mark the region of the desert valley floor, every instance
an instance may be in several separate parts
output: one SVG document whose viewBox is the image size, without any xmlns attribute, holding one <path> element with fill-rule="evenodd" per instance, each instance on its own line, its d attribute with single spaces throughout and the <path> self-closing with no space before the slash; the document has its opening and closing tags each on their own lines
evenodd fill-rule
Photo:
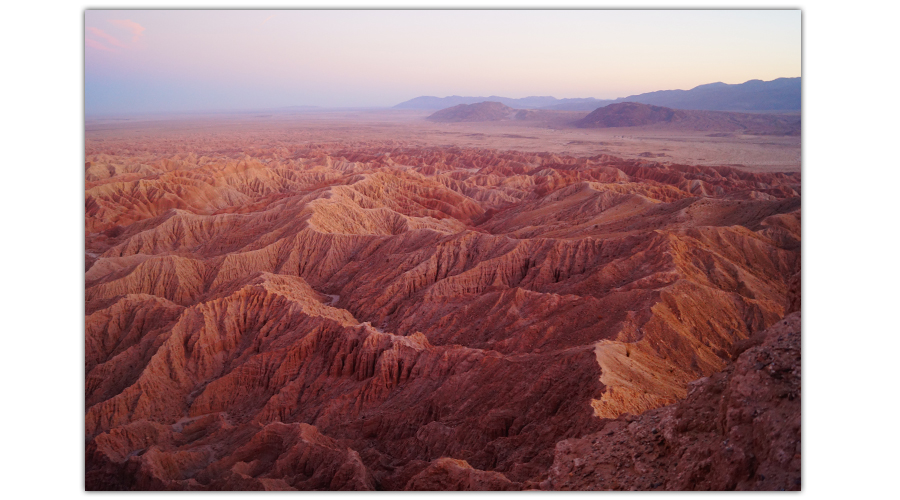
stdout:
<svg viewBox="0 0 900 500">
<path fill-rule="evenodd" d="M 85 424 L 87 489 L 288 490 L 800 489 L 800 137 L 629 127 L 585 130 L 544 123 L 430 123 L 422 112 L 360 112 L 259 114 L 87 121 L 85 143 Z"/>
</svg>

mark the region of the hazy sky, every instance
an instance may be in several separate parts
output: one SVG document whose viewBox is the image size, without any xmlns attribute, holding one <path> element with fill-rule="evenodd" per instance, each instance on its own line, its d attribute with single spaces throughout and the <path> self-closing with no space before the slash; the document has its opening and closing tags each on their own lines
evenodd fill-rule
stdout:
<svg viewBox="0 0 900 500">
<path fill-rule="evenodd" d="M 801 76 L 801 11 L 604 11 L 600 10 L 410 11 L 386 10 L 350 11 L 240 11 L 88 10 L 85 14 L 85 103 L 87 115 L 110 113 L 233 110 L 300 105 L 335 106 L 391 106 L 420 95 L 477 95 L 617 98 L 655 90 L 684 89 L 711 82 L 740 83 L 749 80 Z"/>
</svg>

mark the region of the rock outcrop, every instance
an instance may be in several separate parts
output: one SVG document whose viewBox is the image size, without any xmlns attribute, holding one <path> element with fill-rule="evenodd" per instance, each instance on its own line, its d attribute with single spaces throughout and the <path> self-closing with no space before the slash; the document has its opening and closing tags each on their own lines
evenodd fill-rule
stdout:
<svg viewBox="0 0 900 500">
<path fill-rule="evenodd" d="M 731 352 L 737 359 L 723 371 L 690 383 L 687 398 L 670 406 L 649 411 L 639 416 L 627 415 L 605 422 L 599 431 L 579 438 L 562 441 L 557 445 L 554 462 L 541 488 L 558 490 L 801 490 L 800 399 L 801 395 L 800 312 L 789 315 L 765 331 L 737 344 Z"/>
<path fill-rule="evenodd" d="M 601 155 L 589 158 L 454 148 L 419 148 L 398 144 L 221 145 L 196 137 L 185 143 L 86 142 L 86 484 L 88 489 L 354 489 L 487 489 L 627 487 L 635 483 L 569 484 L 550 472 L 564 469 L 559 442 L 578 444 L 631 414 L 652 411 L 690 396 L 691 382 L 732 366 L 734 349 L 799 305 L 800 224 L 800 174 L 754 174 L 727 167 L 668 166 Z M 776 486 L 783 483 L 711 482 L 701 478 L 660 483 L 675 488 Z"/>
</svg>

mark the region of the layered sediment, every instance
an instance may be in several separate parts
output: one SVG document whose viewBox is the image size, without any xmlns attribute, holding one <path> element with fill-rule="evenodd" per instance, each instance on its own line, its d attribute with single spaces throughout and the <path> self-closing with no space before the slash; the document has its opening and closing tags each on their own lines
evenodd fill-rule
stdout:
<svg viewBox="0 0 900 500">
<path fill-rule="evenodd" d="M 561 477 L 567 455 L 559 443 L 579 449 L 626 417 L 692 400 L 691 382 L 725 370 L 742 370 L 735 346 L 779 322 L 793 303 L 799 308 L 800 174 L 755 174 L 728 167 L 703 167 L 624 160 L 606 155 L 584 158 L 505 151 L 334 144 L 178 152 L 165 143 L 139 150 L 88 141 L 86 165 L 86 388 L 86 485 L 88 489 L 297 490 L 600 488 L 651 487 L 634 481 L 575 483 Z M 722 482 L 660 478 L 669 489 L 769 486 L 746 478 Z"/>
</svg>

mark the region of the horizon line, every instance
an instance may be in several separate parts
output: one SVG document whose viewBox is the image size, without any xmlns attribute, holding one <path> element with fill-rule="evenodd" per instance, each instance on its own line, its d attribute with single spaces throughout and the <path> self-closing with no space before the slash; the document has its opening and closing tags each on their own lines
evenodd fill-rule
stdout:
<svg viewBox="0 0 900 500">
<path fill-rule="evenodd" d="M 795 77 L 778 77 L 771 80 L 751 79 L 740 83 L 730 84 L 719 81 L 697 85 L 688 89 L 664 89 L 608 99 L 592 97 L 557 98 L 551 95 L 530 95 L 522 97 L 511 97 L 493 94 L 486 96 L 477 96 L 453 94 L 441 97 L 432 95 L 419 95 L 405 100 L 393 105 L 381 106 L 326 106 L 302 104 L 292 104 L 272 107 L 248 108 L 224 108 L 166 111 L 147 111 L 143 112 L 135 111 L 89 112 L 85 108 L 83 115 L 85 119 L 89 117 L 94 118 L 128 116 L 145 116 L 207 114 L 237 114 L 282 111 L 289 108 L 306 108 L 310 111 L 338 111 L 361 110 L 387 110 L 392 109 L 401 104 L 420 98 L 430 98 L 443 99 L 455 97 L 466 98 L 498 98 L 518 100 L 532 98 L 550 98 L 558 100 L 575 99 L 592 99 L 600 101 L 614 101 L 636 96 L 658 92 L 679 91 L 688 91 L 705 86 L 719 84 L 735 86 L 757 81 L 768 83 L 778 80 L 789 79 L 802 79 L 802 75 Z"/>
</svg>

